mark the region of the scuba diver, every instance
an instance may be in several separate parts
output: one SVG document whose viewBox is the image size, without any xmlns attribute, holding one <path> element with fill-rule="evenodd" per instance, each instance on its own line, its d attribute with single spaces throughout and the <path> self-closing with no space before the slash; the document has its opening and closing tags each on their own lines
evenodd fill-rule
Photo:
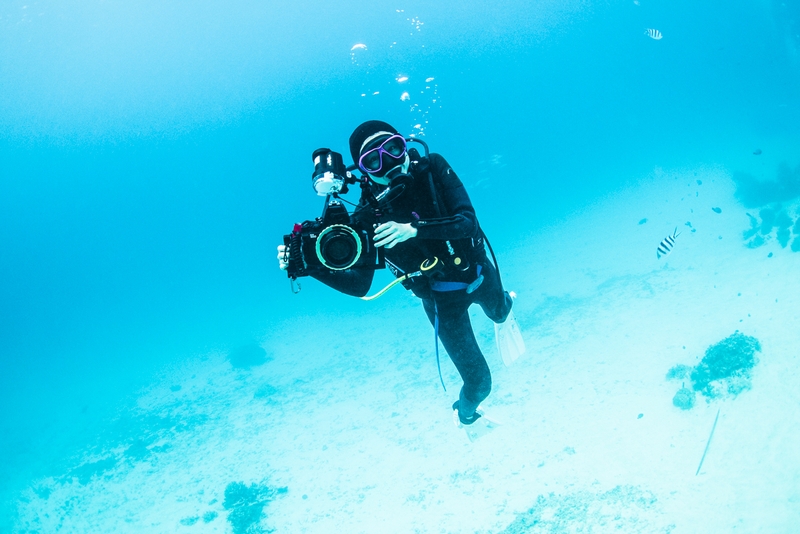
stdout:
<svg viewBox="0 0 800 534">
<path fill-rule="evenodd" d="M 377 198 L 399 185 L 402 192 L 385 209 L 381 220 L 375 223 L 374 246 L 383 248 L 386 265 L 405 287 L 421 299 L 426 314 L 463 381 L 459 396 L 452 406 L 455 425 L 465 429 L 470 441 L 478 438 L 496 425 L 478 406 L 490 393 L 492 383 L 490 370 L 475 338 L 468 310 L 472 304 L 480 305 L 487 317 L 494 322 L 498 348 L 505 364 L 509 365 L 525 351 L 524 342 L 511 310 L 514 294 L 504 290 L 496 264 L 489 261 L 484 246 L 485 238 L 464 185 L 444 158 L 435 152 L 424 158 L 414 149 L 408 149 L 406 139 L 388 123 L 372 120 L 358 126 L 349 139 L 350 153 L 359 170 L 366 175 L 363 186 L 371 190 L 372 198 Z M 340 270 L 319 270 L 307 274 L 345 294 L 364 298 L 369 291 L 375 270 L 355 268 Z M 290 247 L 285 244 L 278 247 L 279 268 L 287 270 L 290 259 Z M 432 264 L 436 264 L 435 275 L 413 276 Z"/>
</svg>

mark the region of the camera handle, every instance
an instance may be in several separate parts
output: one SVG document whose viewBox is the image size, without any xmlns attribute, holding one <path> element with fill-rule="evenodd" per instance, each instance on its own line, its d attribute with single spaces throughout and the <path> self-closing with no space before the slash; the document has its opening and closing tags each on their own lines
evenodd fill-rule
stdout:
<svg viewBox="0 0 800 534">
<path fill-rule="evenodd" d="M 286 247 L 284 255 L 286 261 L 288 253 L 288 261 L 290 268 L 288 269 L 291 289 L 294 294 L 299 293 L 302 289 L 301 284 L 296 280 L 300 276 L 305 276 L 306 272 L 304 263 L 302 259 L 301 242 L 301 238 L 302 224 L 296 223 L 293 228 L 292 233 L 284 238 Z"/>
</svg>

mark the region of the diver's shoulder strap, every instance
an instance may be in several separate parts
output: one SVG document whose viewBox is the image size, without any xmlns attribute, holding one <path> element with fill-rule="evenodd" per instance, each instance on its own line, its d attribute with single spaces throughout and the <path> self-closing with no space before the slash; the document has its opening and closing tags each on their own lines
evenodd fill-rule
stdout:
<svg viewBox="0 0 800 534">
<path fill-rule="evenodd" d="M 438 192 L 436 188 L 429 156 L 421 156 L 415 147 L 408 149 L 410 163 L 410 172 L 417 178 L 427 180 L 434 206 L 437 218 L 445 217 L 448 214 L 442 213 L 441 205 Z"/>
<path fill-rule="evenodd" d="M 427 177 L 426 175 L 430 170 L 430 161 L 429 157 L 423 156 L 420 154 L 416 148 L 409 148 L 408 153 L 410 161 L 410 169 L 413 175 L 423 177 Z"/>
</svg>

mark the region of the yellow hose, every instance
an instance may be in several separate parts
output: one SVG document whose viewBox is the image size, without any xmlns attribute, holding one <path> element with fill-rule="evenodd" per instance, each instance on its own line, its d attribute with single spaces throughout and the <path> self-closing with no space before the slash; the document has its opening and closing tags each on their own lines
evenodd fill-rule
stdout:
<svg viewBox="0 0 800 534">
<path fill-rule="evenodd" d="M 405 275 L 392 282 L 390 282 L 388 286 L 385 287 L 373 295 L 369 297 L 361 297 L 361 300 L 374 300 L 382 295 L 391 289 L 398 284 L 402 283 L 412 277 L 409 275 Z M 413 274 L 418 274 L 417 272 Z"/>
<path fill-rule="evenodd" d="M 385 287 L 375 294 L 371 296 L 359 297 L 365 301 L 371 301 L 381 296 L 393 287 L 399 283 L 401 283 L 408 279 L 425 274 L 432 273 L 440 262 L 436 256 L 432 260 L 425 259 L 422 263 L 419 271 L 412 273 L 406 274 L 390 283 Z"/>
</svg>

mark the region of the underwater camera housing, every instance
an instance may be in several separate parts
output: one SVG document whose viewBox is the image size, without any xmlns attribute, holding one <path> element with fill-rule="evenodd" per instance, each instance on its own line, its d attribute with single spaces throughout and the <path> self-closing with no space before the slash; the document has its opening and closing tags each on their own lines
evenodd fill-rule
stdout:
<svg viewBox="0 0 800 534">
<path fill-rule="evenodd" d="M 312 186 L 319 196 L 327 196 L 322 216 L 295 225 L 292 233 L 284 236 L 284 243 L 289 251 L 288 276 L 293 279 L 308 275 L 315 271 L 338 271 L 353 268 L 364 268 L 381 269 L 385 267 L 382 250 L 377 249 L 373 243 L 375 216 L 368 217 L 365 209 L 350 215 L 338 195 L 348 192 L 348 186 L 358 181 L 344 165 L 341 155 L 325 147 L 313 151 L 314 170 L 312 174 Z"/>
<path fill-rule="evenodd" d="M 296 224 L 292 233 L 284 236 L 284 243 L 289 251 L 289 262 L 286 274 L 291 278 L 306 276 L 315 271 L 338 271 L 353 268 L 364 268 L 381 269 L 385 267 L 382 249 L 378 249 L 372 242 L 374 231 L 371 225 L 350 215 L 341 200 L 331 197 L 326 204 L 321 217 Z"/>
<path fill-rule="evenodd" d="M 381 218 L 391 212 L 391 203 L 404 192 L 406 175 L 401 175 L 392 180 L 392 185 L 377 196 L 372 195 L 368 178 L 363 175 L 360 180 L 351 173 L 357 166 L 345 167 L 341 154 L 326 148 L 319 148 L 312 153 L 314 168 L 312 175 L 312 185 L 318 196 L 327 196 L 321 217 L 295 224 L 292 233 L 282 237 L 289 254 L 287 273 L 292 280 L 318 272 L 333 272 L 354 268 L 385 269 L 384 249 L 373 245 L 374 228 L 382 222 Z M 359 206 L 350 214 L 338 195 L 348 193 L 348 186 L 360 183 L 361 197 Z M 426 157 L 428 153 L 427 143 L 415 138 L 407 138 L 406 142 L 416 142 L 423 145 Z M 415 149 L 408 152 L 420 158 Z"/>
</svg>

